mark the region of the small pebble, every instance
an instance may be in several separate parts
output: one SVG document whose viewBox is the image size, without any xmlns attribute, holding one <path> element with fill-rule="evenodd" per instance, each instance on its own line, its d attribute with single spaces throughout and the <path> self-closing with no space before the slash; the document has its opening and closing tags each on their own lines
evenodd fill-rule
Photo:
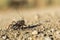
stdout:
<svg viewBox="0 0 60 40">
<path fill-rule="evenodd" d="M 51 38 L 47 37 L 45 37 L 44 40 L 51 40 Z"/>
<path fill-rule="evenodd" d="M 4 39 L 6 39 L 6 35 L 5 35 L 1 37 Z"/>
<path fill-rule="evenodd" d="M 28 40 L 32 40 L 32 38 L 30 37 L 28 37 Z"/>
<path fill-rule="evenodd" d="M 35 29 L 32 33 L 33 35 L 38 34 L 38 33 Z"/>
</svg>

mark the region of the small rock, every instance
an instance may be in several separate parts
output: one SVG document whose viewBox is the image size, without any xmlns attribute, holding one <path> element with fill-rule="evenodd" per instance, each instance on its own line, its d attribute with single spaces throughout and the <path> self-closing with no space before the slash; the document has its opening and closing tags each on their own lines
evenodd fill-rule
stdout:
<svg viewBox="0 0 60 40">
<path fill-rule="evenodd" d="M 28 40 L 32 40 L 32 38 L 30 37 L 28 37 Z"/>
<path fill-rule="evenodd" d="M 5 39 L 8 40 L 10 39 Z"/>
<path fill-rule="evenodd" d="M 44 40 L 51 40 L 49 37 L 45 37 Z"/>
<path fill-rule="evenodd" d="M 6 40 L 10 38 L 6 35 L 2 35 L 2 39 Z"/>
<path fill-rule="evenodd" d="M 55 33 L 56 37 L 56 38 L 60 38 L 60 31 L 56 31 L 56 35 Z"/>
<path fill-rule="evenodd" d="M 4 39 L 6 39 L 6 35 L 5 35 L 1 37 Z"/>
<path fill-rule="evenodd" d="M 38 33 L 35 29 L 32 33 L 33 35 L 38 34 Z"/>
</svg>

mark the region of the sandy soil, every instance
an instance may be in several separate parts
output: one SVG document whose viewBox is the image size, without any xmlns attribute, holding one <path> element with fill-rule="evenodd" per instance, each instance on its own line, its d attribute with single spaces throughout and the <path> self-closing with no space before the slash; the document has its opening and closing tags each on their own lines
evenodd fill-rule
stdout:
<svg viewBox="0 0 60 40">
<path fill-rule="evenodd" d="M 35 16 L 38 14 L 38 15 L 40 15 L 40 17 L 43 17 L 42 19 L 46 17 L 46 18 L 48 18 L 48 16 L 50 16 L 52 17 L 55 18 L 55 16 L 57 16 L 60 17 L 59 13 L 60 14 L 60 8 L 59 7 L 53 8 L 53 7 L 52 8 L 44 8 L 44 9 L 30 9 L 30 10 L 24 9 L 24 10 L 12 10 L 12 9 L 6 11 L 0 11 L 0 28 L 2 28 L 5 29 L 6 27 L 8 27 L 9 24 L 11 23 L 13 20 L 19 20 L 21 17 L 24 17 L 25 20 L 27 20 L 27 21 L 31 21 L 31 22 L 33 21 L 34 22 L 34 20 L 36 20 L 36 17 Z M 3 27 L 4 27 L 4 28 Z"/>
<path fill-rule="evenodd" d="M 44 25 L 40 27 L 35 28 L 37 29 L 36 31 L 32 29 L 32 30 L 25 30 L 25 31 L 19 30 L 19 31 L 22 34 L 18 37 L 16 39 L 21 40 L 22 35 L 24 39 L 24 35 L 23 34 L 24 34 L 24 32 L 26 31 L 26 32 L 29 32 L 30 33 L 31 32 L 32 33 L 33 32 L 34 35 L 34 32 L 37 32 L 37 30 L 41 29 L 40 30 L 43 30 L 44 28 L 42 28 L 44 26 L 44 27 L 48 27 L 48 30 L 47 31 L 45 31 L 45 33 L 48 32 L 48 36 L 50 34 L 48 31 L 51 30 L 49 27 L 52 27 L 55 30 L 54 28 L 56 28 L 56 26 L 58 26 L 57 29 L 60 28 L 59 26 L 60 26 L 60 25 L 59 25 L 60 23 L 59 22 L 60 21 L 60 8 L 58 7 L 57 8 L 56 7 L 54 8 L 52 7 L 52 8 L 44 8 L 44 9 L 30 9 L 31 10 L 23 9 L 23 10 L 13 10 L 13 9 L 9 9 L 9 10 L 7 10 L 7 11 L 5 10 L 5 11 L 0 11 L 0 29 L 2 29 L 5 30 L 6 28 L 8 28 L 9 24 L 11 24 L 12 21 L 17 21 L 17 20 L 24 19 L 26 21 L 26 24 L 32 24 L 32 23 L 35 24 L 36 22 L 39 22 L 39 19 L 42 24 Z M 16 30 L 8 31 L 8 32 L 6 32 L 7 34 L 10 38 L 12 37 L 12 39 L 14 39 L 15 40 L 15 33 L 18 34 L 18 31 L 15 31 Z M 35 37 L 36 35 L 35 35 L 32 37 L 33 39 L 36 40 L 36 38 Z M 45 40 L 48 40 L 49 38 L 48 37 L 45 38 Z M 1 33 L 0 34 L 4 34 L 3 32 L 0 31 Z M 47 21 L 49 21 L 49 20 L 52 21 L 47 23 Z M 55 35 L 55 32 L 52 32 L 52 34 L 54 34 Z M 58 38 L 54 40 L 60 40 Z M 41 39 L 41 37 L 40 38 L 41 40 L 43 40 L 43 38 Z M 31 33 L 30 35 L 32 35 Z M 58 32 L 59 32 L 59 29 Z M 46 21 L 46 20 L 48 20 Z M 2 36 L 0 35 L 0 36 Z M 12 35 L 14 35 L 12 36 Z M 54 37 L 56 37 L 54 36 Z M 3 40 L 1 39 L 1 40 Z M 5 31 L 4 31 L 5 32 Z M 37 33 L 36 34 L 37 34 Z M 28 34 L 29 35 L 29 34 Z M 57 34 L 56 34 L 57 35 Z M 10 37 L 11 36 L 11 37 Z M 14 36 L 14 37 L 13 37 Z M 58 36 L 59 37 L 59 36 Z M 19 39 L 18 38 L 19 38 Z M 38 40 L 38 39 L 37 40 Z"/>
</svg>

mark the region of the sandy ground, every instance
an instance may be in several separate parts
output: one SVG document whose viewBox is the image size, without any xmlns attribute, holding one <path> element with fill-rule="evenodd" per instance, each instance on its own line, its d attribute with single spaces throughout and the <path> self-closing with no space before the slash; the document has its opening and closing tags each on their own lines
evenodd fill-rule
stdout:
<svg viewBox="0 0 60 40">
<path fill-rule="evenodd" d="M 29 9 L 28 11 L 27 9 L 22 9 L 22 10 L 13 10 L 13 9 L 9 9 L 10 10 L 0 11 L 0 29 L 3 29 L 3 31 L 0 30 L 1 33 L 0 33 L 0 36 L 1 36 L 1 34 L 3 35 L 4 33 L 7 33 L 5 35 L 7 35 L 12 40 L 14 39 L 15 40 L 15 37 L 18 33 L 19 32 L 19 35 L 21 35 L 19 37 L 16 37 L 17 40 L 21 40 L 22 35 L 24 39 L 26 36 L 25 32 L 29 32 L 30 34 L 27 35 L 30 35 L 34 40 L 40 40 L 41 39 L 41 40 L 48 40 L 49 39 L 50 40 L 50 38 L 48 36 L 45 39 L 43 39 L 43 37 L 41 38 L 41 37 L 38 38 L 35 38 L 36 35 L 33 34 L 37 34 L 37 32 L 40 32 L 38 30 L 43 30 L 44 32 L 43 34 L 45 34 L 46 33 L 47 35 L 50 35 L 51 34 L 50 31 L 52 29 L 52 31 L 57 29 L 57 31 L 56 32 L 52 32 L 52 34 L 54 38 L 54 40 L 60 40 L 60 38 L 59 38 L 60 36 L 59 36 L 60 34 L 59 34 L 60 33 L 60 8 L 59 7 L 55 7 L 55 8 L 54 7 L 51 7 L 51 8 L 44 8 L 44 9 Z M 17 30 L 15 31 L 15 30 L 10 31 L 10 30 L 6 30 L 6 31 L 4 31 L 5 29 L 8 28 L 8 26 L 11 24 L 12 21 L 17 21 L 21 19 L 24 19 L 27 25 L 29 24 L 29 25 L 33 23 L 34 25 L 36 22 L 40 22 L 43 25 L 39 26 L 37 28 L 35 28 L 36 30 L 33 29 L 20 30 L 18 31 Z M 45 27 L 48 28 L 46 31 L 44 31 L 45 30 Z M 38 34 L 40 36 L 40 34 Z M 0 39 L 0 40 L 2 40 L 2 39 Z M 58 32 L 57 31 L 58 31 Z M 57 33 L 56 32 L 57 32 Z M 59 32 L 59 33 L 58 33 Z M 32 34 L 31 34 L 32 33 Z M 56 34 L 55 33 L 56 33 Z M 15 35 L 16 34 L 16 35 Z M 42 34 L 41 35 L 42 35 Z M 55 36 L 56 36 L 56 37 Z M 1 38 L 1 37 L 0 37 Z M 24 40 L 25 40 L 25 39 Z"/>
<path fill-rule="evenodd" d="M 34 23 L 36 21 L 36 16 L 37 14 L 41 16 L 39 17 L 42 17 L 42 19 L 47 18 L 50 16 L 51 16 L 50 19 L 51 17 L 55 20 L 57 16 L 60 17 L 59 13 L 60 15 L 60 8 L 58 7 L 54 7 L 56 8 L 52 7 L 50 8 L 38 9 L 34 9 L 26 10 L 28 9 L 20 10 L 12 10 L 12 9 L 5 11 L 0 11 L 0 28 L 5 29 L 6 29 L 11 22 L 14 21 L 20 20 L 22 16 L 25 20 L 32 22 L 33 21 Z M 34 21 L 34 20 L 35 20 L 35 21 Z"/>
</svg>

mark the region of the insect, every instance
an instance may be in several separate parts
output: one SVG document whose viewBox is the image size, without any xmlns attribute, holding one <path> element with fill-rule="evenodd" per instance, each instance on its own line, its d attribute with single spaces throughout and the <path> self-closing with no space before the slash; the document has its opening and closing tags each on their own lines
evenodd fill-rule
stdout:
<svg viewBox="0 0 60 40">
<path fill-rule="evenodd" d="M 10 29 L 10 28 L 15 30 L 19 30 L 22 29 L 22 30 L 26 29 L 30 29 L 34 28 L 38 26 L 40 26 L 40 24 L 30 25 L 26 26 L 25 21 L 26 20 L 18 20 L 17 22 L 13 21 L 12 24 L 9 25 L 8 29 Z M 25 26 L 25 27 L 24 28 L 24 26 Z"/>
<path fill-rule="evenodd" d="M 25 23 L 25 21 L 23 20 L 18 20 L 17 22 L 13 21 L 12 24 L 9 25 L 8 30 L 10 28 L 16 30 L 20 29 L 24 26 L 26 26 Z"/>
</svg>

